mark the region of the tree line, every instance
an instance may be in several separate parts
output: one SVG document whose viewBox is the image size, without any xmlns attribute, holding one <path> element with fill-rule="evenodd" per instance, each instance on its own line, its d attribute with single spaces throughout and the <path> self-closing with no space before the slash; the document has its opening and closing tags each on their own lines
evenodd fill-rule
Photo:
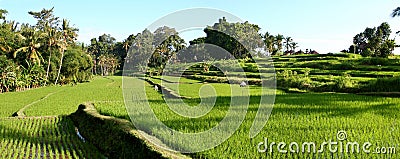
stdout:
<svg viewBox="0 0 400 159">
<path fill-rule="evenodd" d="M 353 45 L 350 46 L 348 50 L 344 50 L 341 52 L 348 52 L 356 54 L 360 54 L 365 57 L 370 57 L 368 56 L 377 57 L 387 57 L 393 54 L 393 51 L 396 46 L 395 41 L 394 39 L 390 39 L 390 35 L 392 32 L 390 28 L 390 26 L 387 22 L 383 22 L 380 26 L 372 28 L 368 27 L 362 32 L 358 34 L 353 37 Z"/>
<path fill-rule="evenodd" d="M 215 25 L 204 27 L 205 37 L 201 37 L 191 40 L 188 44 L 181 38 L 176 30 L 167 26 L 161 27 L 152 32 L 147 29 L 137 35 L 132 34 L 121 43 L 129 42 L 127 44 L 131 49 L 127 51 L 127 56 L 120 58 L 124 59 L 129 66 L 128 69 L 144 71 L 146 67 L 155 72 L 161 73 L 167 63 L 188 62 L 200 62 L 210 60 L 216 60 L 227 59 L 231 56 L 237 59 L 257 57 L 287 53 L 295 53 L 295 49 L 298 48 L 298 43 L 294 42 L 292 38 L 288 36 L 279 35 L 275 36 L 267 32 L 263 34 L 259 32 L 261 29 L 258 25 L 247 22 L 239 23 L 229 23 L 223 16 Z M 222 53 L 218 53 L 222 50 L 230 53 L 229 55 Z M 214 48 L 219 47 L 219 49 Z"/>
<path fill-rule="evenodd" d="M 54 15 L 54 8 L 49 9 L 43 9 L 40 11 L 30 11 L 27 13 L 36 19 L 36 24 L 19 23 L 14 20 L 7 19 L 8 10 L 0 9 L 0 46 L 0 92 L 20 91 L 50 85 L 56 85 L 83 82 L 88 81 L 94 75 L 112 75 L 120 67 L 128 48 L 128 44 L 133 37 L 128 38 L 128 41 L 115 43 L 115 38 L 105 34 L 91 40 L 91 44 L 87 45 L 77 42 L 78 33 L 79 29 L 71 25 L 69 19 L 62 19 Z"/>
<path fill-rule="evenodd" d="M 348 50 L 345 49 L 340 52 L 345 52 L 349 53 L 360 54 L 365 57 L 387 57 L 393 54 L 395 47 L 399 47 L 395 42 L 395 38 L 391 39 L 390 36 L 392 32 L 390 26 L 387 22 L 383 22 L 380 26 L 372 28 L 368 27 L 362 32 L 358 34 L 353 37 L 353 45 L 350 46 Z M 391 16 L 392 18 L 400 16 L 400 7 L 397 7 L 392 11 Z M 400 31 L 397 31 L 396 34 L 400 34 Z"/>
<path fill-rule="evenodd" d="M 53 12 L 54 8 L 37 11 L 31 11 L 27 13 L 38 21 L 35 25 L 23 24 L 7 19 L 7 11 L 0 8 L 0 19 L 3 21 L 0 26 L 0 82 L 0 92 L 16 91 L 45 86 L 51 84 L 66 84 L 87 81 L 94 75 L 112 75 L 123 68 L 125 63 L 134 69 L 143 71 L 148 68 L 160 74 L 167 63 L 174 63 L 226 59 L 230 56 L 240 59 L 244 58 L 261 57 L 271 55 L 287 55 L 305 52 L 295 50 L 300 46 L 289 36 L 285 36 L 280 34 L 274 35 L 268 32 L 261 33 L 258 25 L 247 22 L 230 23 L 223 16 L 216 24 L 203 28 L 207 36 L 194 39 L 187 43 L 181 38 L 176 30 L 167 26 L 161 27 L 152 32 L 146 29 L 140 33 L 130 35 L 122 41 L 118 41 L 108 33 L 92 39 L 88 45 L 77 42 L 78 28 L 71 26 L 69 20 L 55 16 Z M 379 27 L 371 28 L 366 28 L 364 32 L 358 34 L 353 38 L 354 44 L 346 52 L 358 53 L 367 56 L 377 56 L 386 57 L 392 54 L 395 44 L 394 39 L 388 38 L 391 32 L 389 24 L 383 22 Z M 206 44 L 220 47 L 231 55 L 218 54 L 218 50 Z M 316 53 L 310 49 L 305 53 Z M 399 16 L 395 9 L 393 16 Z"/>
<path fill-rule="evenodd" d="M 8 20 L 6 16 L 9 11 L 2 9 L 0 11 L 0 17 L 2 21 L 0 24 L 0 92 L 19 91 L 43 86 L 51 84 L 66 84 L 72 82 L 81 82 L 89 79 L 91 75 L 90 70 L 93 64 L 90 57 L 79 45 L 76 41 L 78 29 L 70 25 L 69 20 L 56 17 L 53 13 L 54 8 L 41 10 L 37 12 L 31 11 L 27 13 L 37 20 L 36 25 L 25 24 L 21 24 L 13 20 Z"/>
</svg>

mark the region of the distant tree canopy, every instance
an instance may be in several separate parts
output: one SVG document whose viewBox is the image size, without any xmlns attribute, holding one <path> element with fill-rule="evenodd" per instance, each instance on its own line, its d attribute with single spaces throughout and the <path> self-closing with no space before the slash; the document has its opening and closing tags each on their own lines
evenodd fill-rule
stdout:
<svg viewBox="0 0 400 159">
<path fill-rule="evenodd" d="M 104 35 L 101 35 L 97 38 L 93 38 L 90 40 L 90 44 L 91 45 L 87 46 L 87 50 L 90 54 L 93 60 L 94 66 L 91 71 L 95 74 L 99 74 L 105 76 L 114 74 L 116 70 L 122 66 L 125 58 L 126 56 L 126 51 L 128 50 L 125 48 L 130 46 L 123 46 L 129 43 L 125 42 L 116 42 L 116 39 L 109 34 L 102 34 Z"/>
<path fill-rule="evenodd" d="M 138 70 L 144 71 L 146 67 L 158 68 L 160 73 L 167 62 L 177 62 L 177 58 L 176 56 L 177 52 L 187 47 L 184 40 L 179 36 L 175 29 L 165 26 L 157 29 L 152 33 L 146 29 L 142 33 L 138 33 L 132 41 L 131 46 L 132 47 L 128 53 L 126 60 L 126 62 L 130 64 L 130 67 L 134 67 Z"/>
<path fill-rule="evenodd" d="M 205 43 L 212 44 L 216 45 L 224 49 L 232 54 L 236 58 L 242 58 L 251 57 L 250 52 L 255 49 L 263 46 L 263 42 L 258 32 L 261 28 L 257 25 L 248 23 L 247 21 L 243 23 L 228 23 L 225 18 L 219 19 L 219 22 L 211 26 L 209 26 L 204 29 L 204 31 L 206 34 Z"/>
<path fill-rule="evenodd" d="M 189 46 L 181 52 L 180 61 L 202 61 L 212 59 L 227 59 L 226 54 L 217 51 L 223 51 L 205 44 L 216 45 L 233 56 L 238 59 L 269 54 L 272 55 L 280 53 L 284 53 L 290 54 L 295 53 L 295 49 L 298 48 L 298 43 L 294 42 L 290 36 L 286 37 L 280 34 L 274 36 L 267 32 L 264 34 L 259 33 L 261 28 L 258 25 L 247 22 L 241 23 L 229 23 L 224 17 L 212 26 L 207 26 L 204 30 L 206 37 L 202 37 L 189 41 Z M 260 53 L 255 50 L 265 50 L 265 53 Z"/>
<path fill-rule="evenodd" d="M 364 31 L 360 33 L 353 37 L 353 41 L 354 45 L 350 46 L 349 51 L 349 52 L 363 55 L 364 56 L 373 56 L 386 57 L 392 54 L 392 52 L 396 46 L 395 41 L 394 39 L 390 39 L 389 37 L 391 33 L 391 31 L 390 27 L 388 23 L 384 22 L 380 26 L 372 28 L 367 27 Z"/>
</svg>

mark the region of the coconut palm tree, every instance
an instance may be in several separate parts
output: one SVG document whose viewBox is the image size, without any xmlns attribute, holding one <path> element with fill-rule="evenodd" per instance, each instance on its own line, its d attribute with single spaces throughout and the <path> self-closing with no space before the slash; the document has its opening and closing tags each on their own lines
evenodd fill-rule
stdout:
<svg viewBox="0 0 400 159">
<path fill-rule="evenodd" d="M 40 65 L 43 60 L 43 58 L 40 52 L 39 53 L 39 48 L 40 48 L 42 44 L 39 42 L 39 38 L 44 36 L 40 33 L 32 29 L 29 29 L 24 36 L 24 38 L 26 45 L 16 50 L 13 55 L 14 57 L 15 58 L 16 58 L 18 53 L 22 52 L 26 53 L 26 58 L 34 63 L 37 63 L 40 67 Z"/>
<path fill-rule="evenodd" d="M 284 37 L 283 35 L 279 34 L 275 37 L 275 43 L 277 47 L 278 51 L 282 51 L 282 47 L 283 45 L 282 44 Z"/>
<path fill-rule="evenodd" d="M 47 83 L 48 80 L 50 68 L 52 52 L 53 48 L 57 48 L 57 45 L 58 47 L 60 43 L 59 39 L 60 37 L 58 32 L 54 28 L 48 27 L 47 30 L 47 47 L 49 52 L 47 68 L 46 72 L 46 76 L 45 78 Z M 46 86 L 46 83 L 45 84 Z"/>
<path fill-rule="evenodd" d="M 124 47 L 126 54 L 128 52 L 130 45 L 129 41 L 128 40 L 124 40 L 123 43 L 123 49 Z"/>
<path fill-rule="evenodd" d="M 75 33 L 79 30 L 76 28 L 70 27 L 69 22 L 68 20 L 64 19 L 61 27 L 61 41 L 59 47 L 61 54 L 61 55 L 58 72 L 57 75 L 55 82 L 55 84 L 57 84 L 61 70 L 64 54 L 65 51 L 69 45 L 69 44 L 74 42 L 75 39 L 76 41 L 77 33 Z"/>
<path fill-rule="evenodd" d="M 0 50 L 8 54 L 14 52 L 16 41 L 18 39 L 22 39 L 22 37 L 16 30 L 19 23 L 17 23 L 14 21 L 8 21 L 10 22 L 5 22 L 1 24 L 0 25 L 1 29 L 2 28 L 1 32 L 2 36 L 0 38 Z"/>
<path fill-rule="evenodd" d="M 291 48 L 293 51 L 294 53 L 295 51 L 295 49 L 299 47 L 298 44 L 299 43 L 293 42 L 292 42 L 289 44 Z"/>
<path fill-rule="evenodd" d="M 289 51 L 290 45 L 290 43 L 294 40 L 292 38 L 288 36 L 289 37 L 285 37 L 284 40 L 284 42 L 286 50 L 287 51 Z"/>
<path fill-rule="evenodd" d="M 274 51 L 274 45 L 275 37 L 268 32 L 266 32 L 263 37 L 263 39 L 265 46 L 269 53 L 273 53 Z"/>
<path fill-rule="evenodd" d="M 395 8 L 392 12 L 391 15 L 393 17 L 395 17 L 400 16 L 400 7 Z"/>
<path fill-rule="evenodd" d="M 6 17 L 4 16 L 9 12 L 6 10 L 0 9 L 0 19 L 5 20 Z"/>
</svg>

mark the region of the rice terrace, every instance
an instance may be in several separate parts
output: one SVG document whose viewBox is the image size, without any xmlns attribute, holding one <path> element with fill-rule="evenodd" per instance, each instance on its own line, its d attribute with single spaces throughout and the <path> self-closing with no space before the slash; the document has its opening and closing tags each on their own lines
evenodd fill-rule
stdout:
<svg viewBox="0 0 400 159">
<path fill-rule="evenodd" d="M 396 42 L 399 28 L 384 20 L 371 20 L 375 26 L 366 25 L 360 30 L 351 30 L 351 37 L 340 41 L 351 41 L 335 52 L 318 51 L 321 43 L 312 45 L 293 32 L 296 36 L 268 32 L 263 22 L 247 16 L 242 20 L 230 13 L 218 9 L 198 8 L 184 9 L 167 6 L 174 11 L 157 14 L 160 19 L 144 17 L 154 22 L 136 20 L 134 24 L 149 25 L 133 34 L 123 29 L 123 38 L 116 38 L 109 34 L 78 28 L 85 23 L 96 21 L 97 16 L 79 10 L 79 6 L 74 10 L 66 11 L 64 2 L 40 3 L 18 9 L 11 5 L 17 2 L 0 1 L 0 132 L 0 159 L 23 159 L 134 158 L 392 158 L 400 158 L 400 57 L 395 50 L 400 46 Z M 385 9 L 385 15 L 399 22 L 400 8 Z M 188 38 L 184 31 L 196 27 L 202 29 Z M 25 17 L 17 16 L 13 11 L 24 11 Z M 207 5 L 212 8 L 224 8 L 217 3 Z M 93 16 L 83 23 L 79 16 Z M 103 5 L 115 6 L 109 2 L 94 2 Z M 291 31 L 270 29 L 290 35 Z M 133 19 L 143 15 L 137 11 Z M 116 13 L 109 13 L 116 16 L 120 9 L 114 8 Z M 69 15 L 78 19 L 61 18 Z M 391 7 L 396 4 L 382 1 Z M 185 2 L 194 6 L 198 2 Z M 67 12 L 80 12 L 78 16 Z M 134 2 L 122 2 L 127 6 Z M 299 32 L 304 31 L 299 23 Z M 228 3 L 227 10 L 234 5 Z M 366 6 L 365 10 L 374 10 Z"/>
</svg>

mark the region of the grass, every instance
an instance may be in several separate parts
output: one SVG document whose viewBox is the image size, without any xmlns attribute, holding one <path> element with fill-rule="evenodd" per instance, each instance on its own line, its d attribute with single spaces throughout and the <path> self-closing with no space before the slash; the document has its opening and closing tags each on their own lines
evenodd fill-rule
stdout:
<svg viewBox="0 0 400 159">
<path fill-rule="evenodd" d="M 13 92 L 0 94 L 0 100 L 4 102 L 0 102 L 0 117 L 9 117 L 20 109 L 29 104 L 35 101 L 39 100 L 49 94 L 55 92 L 61 88 L 53 87 L 46 87 L 44 88 L 39 88 L 26 91 L 22 92 Z"/>
<path fill-rule="evenodd" d="M 68 115 L 76 110 L 78 105 L 84 102 L 93 101 L 108 102 L 123 101 L 121 90 L 121 77 L 116 76 L 107 78 L 97 77 L 91 82 L 79 84 L 75 86 L 55 86 L 39 88 L 23 92 L 15 92 L 0 94 L 0 99 L 7 102 L 0 102 L 0 117 L 9 117 L 20 109 L 29 104 L 34 104 L 25 110 L 25 114 L 28 116 L 49 116 Z M 45 98 L 48 94 L 49 96 Z"/>
<path fill-rule="evenodd" d="M 97 149 L 88 143 L 84 142 L 78 138 L 71 120 L 66 117 L 44 117 L 42 118 L 37 117 L 33 118 L 28 118 L 0 119 L 0 158 L 4 159 L 19 158 L 86 158 L 104 158 Z"/>
<path fill-rule="evenodd" d="M 262 88 L 257 86 L 250 86 L 243 88 L 225 83 L 208 83 L 198 80 L 166 76 L 163 80 L 159 77 L 150 78 L 154 83 L 161 84 L 182 96 L 191 97 L 174 106 L 182 106 L 201 110 L 207 104 L 196 107 L 201 101 L 201 96 L 211 100 L 210 92 L 215 91 L 217 95 L 214 107 L 203 116 L 192 118 L 185 117 L 173 112 L 164 100 L 162 94 L 149 84 L 145 83 L 147 99 L 156 117 L 168 127 L 181 132 L 203 132 L 217 126 L 227 116 L 232 96 L 243 100 L 247 96 L 239 92 L 232 95 L 232 88 L 249 90 L 250 100 L 244 120 L 231 137 L 213 149 L 186 155 L 196 158 L 400 158 L 399 154 L 331 153 L 327 151 L 320 153 L 278 153 L 276 146 L 272 153 L 268 151 L 264 153 L 257 152 L 257 145 L 267 138 L 269 142 L 302 143 L 311 141 L 320 144 L 325 141 L 337 140 L 336 134 L 340 131 L 345 131 L 348 136 L 346 142 L 356 141 L 360 143 L 369 142 L 373 144 L 371 148 L 384 147 L 394 147 L 399 149 L 400 139 L 399 115 L 400 109 L 400 98 L 381 97 L 339 93 L 285 93 L 281 90 L 276 92 L 275 104 L 267 123 L 255 138 L 249 138 L 250 129 L 258 111 Z M 122 94 L 122 77 L 96 77 L 93 81 L 72 86 L 53 86 L 22 92 L 0 94 L 0 99 L 7 102 L 0 103 L 0 158 L 14 158 L 29 157 L 34 158 L 43 155 L 50 158 L 95 158 L 102 157 L 93 147 L 80 141 L 74 133 L 73 127 L 68 118 L 62 117 L 75 111 L 80 103 L 92 101 L 101 114 L 130 119 Z M 371 64 L 381 63 L 383 59 L 366 59 L 353 55 L 341 54 L 340 56 L 326 55 L 303 55 L 283 57 L 274 57 L 276 71 L 291 70 L 301 74 L 310 69 L 309 76 L 311 80 L 322 83 L 331 83 L 340 79 L 340 75 L 346 73 L 351 75 L 350 80 L 363 84 L 376 80 L 379 87 L 386 83 L 397 83 L 396 79 L 378 79 L 378 77 L 399 76 L 396 59 L 390 59 L 390 64 L 379 67 Z M 216 69 L 206 73 L 201 72 L 202 68 L 196 68 L 188 71 L 191 75 L 218 81 L 221 75 Z M 166 143 L 172 143 L 173 139 L 168 137 L 170 132 L 157 128 L 145 129 Z M 243 65 L 248 69 L 246 74 L 257 80 L 259 73 L 252 71 L 258 65 L 248 63 Z M 32 118 L 5 118 L 28 105 L 24 113 Z M 193 138 L 193 142 L 176 144 L 186 145 L 192 143 L 199 143 L 201 139 Z M 218 63 L 233 68 L 232 61 Z M 261 60 L 260 66 L 269 66 L 266 60 Z M 172 102 L 177 103 L 178 99 L 168 99 Z M 260 68 L 270 72 L 272 68 Z M 214 140 L 219 140 L 220 136 L 214 136 Z M 144 119 L 141 124 L 149 124 Z M 228 74 L 238 74 L 233 71 Z M 35 117 L 37 116 L 52 116 L 50 117 Z M 236 124 L 233 119 L 230 124 Z M 69 144 L 76 145 L 72 148 Z M 144 105 L 135 105 L 141 107 Z"/>
<path fill-rule="evenodd" d="M 48 116 L 67 115 L 72 113 L 76 110 L 78 105 L 82 103 L 90 101 L 95 102 L 119 102 L 123 101 L 121 90 L 121 77 L 116 76 L 106 78 L 98 77 L 90 83 L 83 83 L 76 86 L 59 87 L 60 92 L 56 93 L 42 101 L 29 107 L 24 113 L 28 116 Z"/>
<path fill-rule="evenodd" d="M 259 135 L 252 139 L 249 138 L 249 130 L 258 109 L 260 88 L 253 86 L 248 88 L 252 94 L 249 107 L 244 121 L 237 131 L 225 142 L 213 149 L 189 155 L 195 158 L 280 158 L 307 156 L 310 157 L 339 157 L 343 155 L 360 158 L 397 158 L 399 154 L 339 154 L 341 153 L 332 154 L 328 152 L 317 154 L 302 153 L 298 154 L 288 153 L 287 154 L 277 153 L 276 148 L 274 153 L 258 153 L 256 145 L 267 137 L 270 142 L 306 142 L 313 141 L 317 143 L 321 143 L 330 139 L 335 140 L 337 132 L 342 130 L 347 132 L 348 136 L 348 141 L 356 141 L 362 143 L 368 141 L 372 143 L 374 148 L 380 146 L 393 146 L 398 148 L 400 141 L 399 117 L 397 112 L 400 112 L 400 98 L 375 97 L 350 94 L 328 93 L 310 93 L 300 94 L 277 92 L 275 104 L 267 124 L 262 130 Z M 183 117 L 171 111 L 164 101 L 161 94 L 155 91 L 150 85 L 146 85 L 146 89 L 147 97 L 153 110 L 159 119 L 168 126 L 176 130 L 184 132 L 200 132 L 210 129 L 218 124 L 225 117 L 230 101 L 230 86 L 227 84 L 207 84 L 214 87 L 218 94 L 217 102 L 213 109 L 203 117 L 191 119 Z M 205 84 L 193 83 L 195 84 L 181 83 L 179 89 L 181 95 L 193 97 L 193 99 L 183 100 L 190 105 L 195 105 L 199 103 L 198 94 L 198 90 Z M 129 118 L 128 113 L 123 111 L 125 106 L 123 104 L 97 103 L 96 106 L 102 113 L 125 118 Z M 163 138 L 163 134 L 154 134 L 166 142 L 168 142 L 169 138 Z M 167 84 L 171 87 L 171 83 Z"/>
<path fill-rule="evenodd" d="M 104 158 L 98 150 L 89 143 L 82 142 L 76 134 L 73 124 L 70 119 L 64 116 L 72 113 L 76 111 L 79 104 L 87 101 L 93 101 L 102 103 L 119 102 L 123 103 L 123 99 L 121 91 L 121 77 L 110 77 L 108 78 L 96 77 L 92 82 L 79 84 L 75 86 L 55 86 L 39 88 L 23 92 L 16 92 L 0 94 L 0 99 L 7 102 L 0 103 L 0 158 L 67 158 Z M 27 105 L 24 113 L 31 117 L 23 118 L 11 118 L 10 116 Z"/>
</svg>

